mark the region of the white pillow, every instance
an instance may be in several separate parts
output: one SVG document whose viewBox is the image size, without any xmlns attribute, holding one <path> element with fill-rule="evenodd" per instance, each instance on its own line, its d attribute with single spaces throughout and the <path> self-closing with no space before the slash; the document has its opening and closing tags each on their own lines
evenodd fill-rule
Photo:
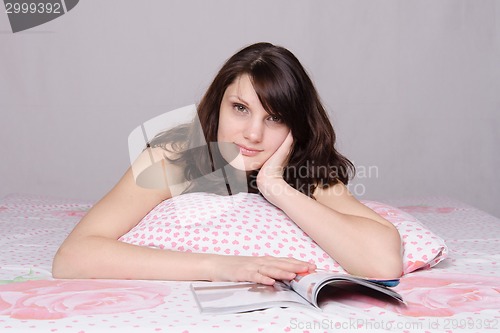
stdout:
<svg viewBox="0 0 500 333">
<path fill-rule="evenodd" d="M 231 196 L 223 196 L 207 193 L 189 193 L 163 201 L 143 218 L 141 222 L 120 238 L 121 241 L 132 244 L 180 251 L 232 255 L 259 256 L 266 255 L 282 257 L 291 257 L 315 263 L 318 268 L 338 272 L 346 272 L 334 260 L 279 209 L 257 194 L 241 193 Z M 365 202 L 366 205 L 396 225 L 402 236 L 405 251 L 404 262 L 405 273 L 421 268 L 432 266 L 444 258 L 446 248 L 441 240 L 421 225 L 415 218 L 393 207 L 374 202 Z"/>
</svg>

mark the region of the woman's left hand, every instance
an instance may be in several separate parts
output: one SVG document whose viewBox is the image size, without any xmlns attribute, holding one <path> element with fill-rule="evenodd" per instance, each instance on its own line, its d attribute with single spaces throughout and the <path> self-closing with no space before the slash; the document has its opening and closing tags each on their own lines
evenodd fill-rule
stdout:
<svg viewBox="0 0 500 333">
<path fill-rule="evenodd" d="M 275 195 L 279 195 L 283 191 L 290 186 L 283 180 L 283 172 L 289 158 L 293 143 L 293 137 L 290 131 L 282 144 L 276 151 L 262 166 L 257 176 L 257 185 L 260 191 L 268 200 L 272 202 L 271 198 Z"/>
</svg>

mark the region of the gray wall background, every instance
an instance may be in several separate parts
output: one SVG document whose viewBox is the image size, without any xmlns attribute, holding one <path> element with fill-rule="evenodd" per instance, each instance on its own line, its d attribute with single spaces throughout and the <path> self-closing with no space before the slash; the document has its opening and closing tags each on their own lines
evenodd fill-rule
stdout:
<svg viewBox="0 0 500 333">
<path fill-rule="evenodd" d="M 0 12 L 0 155 L 0 197 L 9 193 L 31 193 L 73 198 L 97 200 L 113 186 L 129 165 L 127 137 L 137 125 L 169 110 L 197 102 L 224 60 L 243 46 L 258 41 L 269 41 L 286 47 L 296 54 L 310 73 L 332 118 L 339 140 L 339 149 L 358 166 L 360 173 L 351 188 L 360 198 L 380 200 L 405 197 L 448 196 L 473 205 L 500 217 L 500 133 L 500 2 L 492 0 L 375 1 L 287 0 L 264 1 L 204 0 L 155 1 L 108 0 L 104 1 L 82 1 L 72 11 L 53 21 L 22 33 L 12 34 L 5 12 Z"/>
</svg>

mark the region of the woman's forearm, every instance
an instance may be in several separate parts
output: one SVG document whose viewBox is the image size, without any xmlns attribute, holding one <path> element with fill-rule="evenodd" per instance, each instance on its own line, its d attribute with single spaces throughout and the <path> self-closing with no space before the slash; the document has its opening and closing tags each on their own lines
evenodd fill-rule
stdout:
<svg viewBox="0 0 500 333">
<path fill-rule="evenodd" d="M 195 253 L 171 251 L 133 245 L 99 236 L 85 236 L 78 239 L 69 239 L 59 250 L 55 257 L 53 264 L 53 277 L 58 278 L 100 278 L 123 279 L 184 280 L 206 280 L 210 279 L 209 266 L 210 254 Z"/>
<path fill-rule="evenodd" d="M 249 281 L 271 285 L 277 280 L 291 280 L 298 273 L 315 270 L 315 265 L 291 258 L 278 258 L 267 256 L 257 257 L 210 254 L 174 251 L 138 246 L 99 236 L 86 236 L 77 238 L 69 238 L 56 254 L 53 266 L 53 277 L 58 278 L 98 278 L 121 279 L 170 280 L 192 281 L 197 280 L 220 281 Z"/>
<path fill-rule="evenodd" d="M 368 218 L 340 213 L 295 190 L 286 183 L 277 196 L 272 197 L 270 201 L 280 208 L 306 233 L 349 273 L 356 275 L 378 278 L 393 278 L 398 277 L 402 274 L 401 242 L 399 234 L 395 227 L 383 224 Z"/>
</svg>

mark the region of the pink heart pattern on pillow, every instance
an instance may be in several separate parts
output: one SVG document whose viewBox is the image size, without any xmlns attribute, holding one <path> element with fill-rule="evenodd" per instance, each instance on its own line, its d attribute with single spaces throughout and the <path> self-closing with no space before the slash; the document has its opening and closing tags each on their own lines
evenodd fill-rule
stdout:
<svg viewBox="0 0 500 333">
<path fill-rule="evenodd" d="M 345 272 L 339 264 L 332 258 L 279 209 L 257 194 L 240 193 L 232 196 L 223 196 L 207 193 L 189 193 L 163 201 L 150 212 L 133 228 L 120 238 L 121 241 L 137 245 L 180 251 L 229 255 L 294 257 L 298 259 L 315 263 L 318 268 L 336 272 Z M 363 201 L 364 204 L 395 225 L 401 234 L 404 250 L 404 273 L 433 266 L 446 257 L 447 249 L 443 240 L 434 234 L 412 216 L 396 208 L 373 201 Z"/>
<path fill-rule="evenodd" d="M 318 268 L 338 272 L 345 272 L 336 262 L 278 208 L 271 204 L 264 198 L 257 194 L 240 193 L 232 196 L 223 196 L 207 193 L 191 193 L 175 197 L 162 202 L 143 218 L 141 222 L 119 239 L 122 241 L 137 245 L 154 247 L 172 250 L 231 255 L 292 257 L 306 261 L 314 262 Z"/>
</svg>

